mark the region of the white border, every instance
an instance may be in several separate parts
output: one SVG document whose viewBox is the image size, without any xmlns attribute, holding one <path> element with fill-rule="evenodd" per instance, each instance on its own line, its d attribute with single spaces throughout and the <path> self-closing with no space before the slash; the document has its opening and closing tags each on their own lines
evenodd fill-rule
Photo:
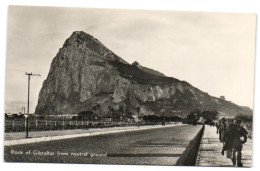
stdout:
<svg viewBox="0 0 260 171">
<path fill-rule="evenodd" d="M 209 170 L 207 169 L 216 170 L 221 169 L 219 168 L 184 167 L 154 166 L 130 166 L 118 165 L 110 166 L 104 165 L 62 164 L 47 164 L 5 163 L 3 161 L 3 144 L 4 110 L 5 66 L 6 49 L 7 29 L 7 15 L 8 5 L 23 5 L 46 6 L 80 7 L 105 8 L 116 8 L 139 9 L 169 10 L 186 11 L 224 12 L 238 12 L 255 13 L 260 14 L 260 0 L 61 0 L 0 0 L 0 16 L 1 20 L 0 35 L 0 106 L 1 129 L 0 131 L 1 142 L 0 149 L 1 153 L 0 158 L 1 169 L 8 170 L 35 170 L 39 171 L 44 170 L 56 170 L 60 169 L 67 170 L 71 170 L 75 169 L 80 170 L 82 169 L 87 170 L 103 170 L 107 169 L 120 170 L 131 170 L 135 169 L 139 170 L 148 169 L 152 171 L 162 169 L 166 170 L 179 169 Z M 259 47 L 257 43 L 256 58 L 255 86 L 254 119 L 254 141 L 253 139 L 254 146 L 253 163 L 254 167 L 250 169 L 256 170 L 255 169 L 259 170 L 260 163 L 256 161 L 259 157 L 259 144 L 259 137 L 256 133 L 257 131 L 259 136 L 259 116 L 257 116 L 259 112 L 259 94 L 259 76 L 259 61 L 257 58 L 259 50 Z M 259 41 L 259 27 L 257 27 L 257 42 Z M 230 168 L 220 168 L 222 169 L 226 169 L 230 170 Z"/>
</svg>

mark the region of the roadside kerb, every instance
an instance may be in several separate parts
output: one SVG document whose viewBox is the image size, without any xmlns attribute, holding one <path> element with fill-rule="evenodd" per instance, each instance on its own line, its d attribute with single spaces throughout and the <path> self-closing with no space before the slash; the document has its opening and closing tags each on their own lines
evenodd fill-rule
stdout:
<svg viewBox="0 0 260 171">
<path fill-rule="evenodd" d="M 89 136 L 93 136 L 100 135 L 117 133 L 124 132 L 135 131 L 147 129 L 155 129 L 168 127 L 179 126 L 184 124 L 177 124 L 179 125 L 171 124 L 164 126 L 164 127 L 160 125 L 152 126 L 144 126 L 137 128 L 138 127 L 134 128 L 127 129 L 127 126 L 126 129 L 112 130 L 110 130 L 106 132 L 93 132 L 87 133 L 75 134 L 56 136 L 43 137 L 35 138 L 24 139 L 14 140 L 10 140 L 4 141 L 4 146 L 9 146 L 25 144 L 36 143 L 50 141 L 66 139 L 84 137 Z"/>
<path fill-rule="evenodd" d="M 195 166 L 200 144 L 205 127 L 204 124 L 197 134 L 190 142 L 186 149 L 182 154 L 178 160 L 177 159 L 176 165 L 179 166 Z"/>
</svg>

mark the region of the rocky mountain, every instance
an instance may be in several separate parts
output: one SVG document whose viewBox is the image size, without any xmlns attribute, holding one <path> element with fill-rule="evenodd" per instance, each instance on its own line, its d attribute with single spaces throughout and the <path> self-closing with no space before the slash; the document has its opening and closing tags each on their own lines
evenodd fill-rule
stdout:
<svg viewBox="0 0 260 171">
<path fill-rule="evenodd" d="M 109 110 L 112 108 L 123 115 L 131 113 L 137 115 L 137 107 L 140 107 L 140 115 L 156 114 L 161 115 L 186 115 L 191 111 L 196 109 L 215 110 L 234 115 L 240 113 L 252 115 L 252 110 L 212 96 L 194 87 L 188 83 L 171 77 L 167 77 L 159 72 L 142 66 L 137 62 L 130 64 L 125 61 L 103 45 L 103 44 L 92 36 L 86 33 L 77 31 L 72 34 L 65 42 L 63 46 L 52 61 L 49 73 L 47 78 L 43 83 L 39 96 L 38 103 L 35 113 L 44 115 L 71 114 L 75 114 L 85 111 L 93 111 L 93 106 L 99 104 L 101 113 L 105 116 L 109 114 Z"/>
</svg>

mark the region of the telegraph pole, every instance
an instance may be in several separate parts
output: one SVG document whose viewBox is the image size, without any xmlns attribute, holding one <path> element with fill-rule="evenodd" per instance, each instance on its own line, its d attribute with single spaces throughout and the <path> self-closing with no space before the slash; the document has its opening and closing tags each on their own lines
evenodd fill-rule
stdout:
<svg viewBox="0 0 260 171">
<path fill-rule="evenodd" d="M 25 107 L 22 107 L 22 114 L 25 114 Z"/>
<path fill-rule="evenodd" d="M 28 94 L 27 109 L 27 116 L 25 116 L 26 120 L 26 138 L 30 137 L 28 135 L 29 130 L 28 127 L 29 127 L 28 124 L 29 110 L 29 103 L 30 89 L 30 78 L 32 74 L 32 72 L 28 73 L 26 71 L 25 75 L 28 75 Z"/>
<path fill-rule="evenodd" d="M 28 122 L 29 112 L 29 104 L 30 90 L 30 77 L 33 76 L 41 76 L 38 74 L 34 74 L 31 72 L 27 72 L 24 74 L 28 76 L 28 94 L 27 109 L 27 117 L 25 114 L 26 122 L 26 138 L 29 138 L 28 134 L 29 130 Z"/>
</svg>

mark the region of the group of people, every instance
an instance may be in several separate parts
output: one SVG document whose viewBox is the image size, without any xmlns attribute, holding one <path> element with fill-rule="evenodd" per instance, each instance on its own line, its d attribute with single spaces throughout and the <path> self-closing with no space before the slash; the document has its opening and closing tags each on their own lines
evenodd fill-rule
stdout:
<svg viewBox="0 0 260 171">
<path fill-rule="evenodd" d="M 247 134 L 248 134 L 245 128 L 246 127 L 242 125 L 242 120 L 238 118 L 234 119 L 233 121 L 224 119 L 223 117 L 219 122 L 216 123 L 217 133 L 218 135 L 219 133 L 219 139 L 223 144 L 223 148 L 221 153 L 223 156 L 226 150 L 227 154 L 227 158 L 231 159 L 233 163 L 233 165 L 237 165 L 238 167 L 242 167 L 243 165 L 241 161 L 242 159 L 242 152 L 243 144 L 247 142 Z"/>
</svg>

